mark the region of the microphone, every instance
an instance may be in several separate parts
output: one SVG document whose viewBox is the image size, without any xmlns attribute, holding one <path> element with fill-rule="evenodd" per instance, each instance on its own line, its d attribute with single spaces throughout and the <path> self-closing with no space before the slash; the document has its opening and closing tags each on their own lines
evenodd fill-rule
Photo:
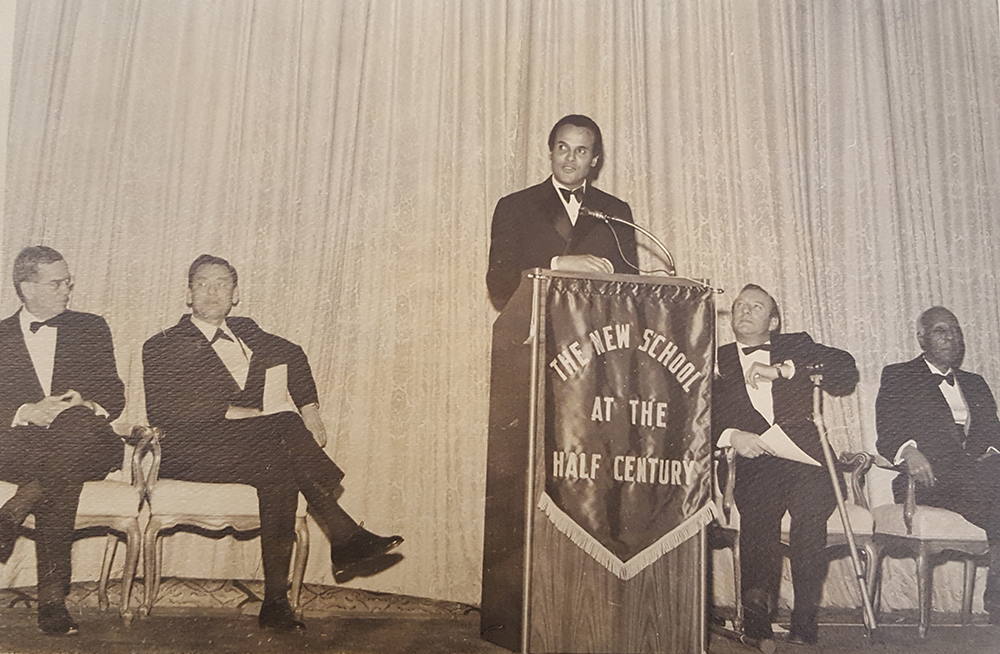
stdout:
<svg viewBox="0 0 1000 654">
<path fill-rule="evenodd" d="M 641 233 L 653 241 L 658 247 L 665 257 L 667 265 L 667 273 L 671 276 L 676 276 L 676 270 L 674 261 L 672 255 L 666 247 L 657 237 L 647 230 L 639 225 L 585 206 L 581 206 L 579 211 L 581 213 L 603 221 L 611 228 L 610 222 L 617 222 L 632 228 Z"/>
</svg>

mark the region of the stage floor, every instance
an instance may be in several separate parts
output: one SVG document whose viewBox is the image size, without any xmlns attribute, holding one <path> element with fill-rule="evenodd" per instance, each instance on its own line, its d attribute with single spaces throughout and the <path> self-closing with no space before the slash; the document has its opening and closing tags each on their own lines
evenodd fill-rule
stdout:
<svg viewBox="0 0 1000 654">
<path fill-rule="evenodd" d="M 508 651 L 479 638 L 479 615 L 476 606 L 345 588 L 308 585 L 303 590 L 304 617 L 309 629 L 303 634 L 277 635 L 259 630 L 255 621 L 264 585 L 258 581 L 221 581 L 166 578 L 152 615 L 124 626 L 114 607 L 108 612 L 99 611 L 95 581 L 74 584 L 68 602 L 70 611 L 82 628 L 77 637 L 45 637 L 36 629 L 34 589 L 0 589 L 0 652 L 121 654 L 137 652 L 160 654 L 180 652 L 238 654 L 250 652 L 275 653 L 320 652 L 390 654 L 502 654 Z M 957 616 L 935 614 L 927 639 L 917 638 L 914 613 L 883 615 L 883 624 L 872 639 L 868 639 L 853 611 L 827 611 L 821 614 L 820 645 L 813 649 L 777 642 L 777 653 L 793 652 L 908 654 L 951 652 L 962 654 L 992 654 L 998 651 L 1000 626 L 988 626 L 980 615 L 972 626 L 957 627 Z M 736 654 L 756 651 L 711 634 L 708 654 Z M 115 582 L 110 590 L 112 602 L 117 601 L 119 586 Z M 141 581 L 136 586 L 135 606 L 143 589 Z"/>
</svg>

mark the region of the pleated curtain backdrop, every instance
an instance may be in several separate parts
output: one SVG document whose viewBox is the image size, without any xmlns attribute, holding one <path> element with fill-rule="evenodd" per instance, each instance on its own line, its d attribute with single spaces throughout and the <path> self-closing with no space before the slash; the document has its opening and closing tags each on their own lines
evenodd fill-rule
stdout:
<svg viewBox="0 0 1000 654">
<path fill-rule="evenodd" d="M 183 314 L 186 267 L 202 251 L 225 256 L 239 269 L 243 300 L 236 311 L 301 344 L 310 356 L 329 433 L 328 453 L 347 471 L 342 504 L 375 531 L 403 533 L 405 561 L 380 576 L 355 582 L 368 588 L 477 603 L 479 599 L 491 323 L 495 317 L 484 286 L 492 209 L 499 197 L 546 178 L 548 129 L 564 113 L 588 113 L 603 127 L 607 158 L 598 186 L 630 201 L 636 218 L 670 244 L 682 274 L 719 285 L 720 341 L 729 341 L 728 307 L 741 285 L 752 280 L 773 291 L 782 305 L 786 330 L 802 330 L 856 355 L 863 379 L 856 395 L 830 405 L 837 449 L 873 446 L 873 402 L 882 365 L 915 356 L 914 318 L 932 303 L 952 307 L 965 328 L 969 368 L 1000 389 L 1000 360 L 994 355 L 1000 322 L 994 226 L 1000 218 L 1000 56 L 996 0 L 582 0 L 273 0 L 210 2 L 203 0 L 20 0 L 16 12 L 0 269 L 7 271 L 21 246 L 43 242 L 64 252 L 77 279 L 72 308 L 103 314 L 112 326 L 129 404 L 121 426 L 144 421 L 140 352 L 142 341 Z M 309 581 L 333 583 L 319 545 L 310 562 Z M 828 587 L 830 602 L 853 603 L 849 582 Z M 9 283 L 0 289 L 3 315 L 18 307 Z M 889 584 L 886 602 L 913 603 Z M 640 256 L 648 266 L 655 258 L 645 245 Z M 173 569 L 189 574 L 177 554 Z"/>
</svg>

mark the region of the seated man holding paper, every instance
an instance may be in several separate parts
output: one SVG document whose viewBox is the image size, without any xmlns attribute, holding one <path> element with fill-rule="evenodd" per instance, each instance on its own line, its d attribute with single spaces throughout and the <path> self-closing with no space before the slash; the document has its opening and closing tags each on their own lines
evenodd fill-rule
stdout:
<svg viewBox="0 0 1000 654">
<path fill-rule="evenodd" d="M 826 541 L 826 524 L 837 504 L 828 471 L 818 463 L 823 460 L 822 448 L 813 417 L 811 371 L 822 366 L 822 387 L 833 396 L 849 395 L 859 381 L 854 359 L 848 352 L 820 345 L 805 333 L 781 334 L 779 309 L 773 297 L 756 284 L 745 285 L 733 304 L 731 322 L 736 342 L 718 348 L 718 375 L 713 386 L 713 433 L 720 447 L 732 447 L 738 456 L 734 494 L 740 517 L 742 565 L 742 600 L 745 612 L 745 634 L 756 639 L 773 639 L 771 620 L 777 601 L 781 575 L 780 522 L 787 509 L 791 517 L 790 554 L 794 596 L 790 642 L 813 645 L 817 640 L 817 612 L 827 568 L 823 551 Z"/>
<path fill-rule="evenodd" d="M 184 315 L 176 325 L 148 339 L 143 348 L 144 381 L 148 421 L 163 431 L 160 477 L 199 482 L 242 483 L 256 487 L 259 499 L 265 595 L 259 618 L 260 626 L 278 631 L 304 630 L 305 625 L 295 617 L 286 596 L 298 494 L 303 493 L 313 514 L 330 538 L 332 563 L 336 579 L 350 574 L 357 564 L 381 557 L 403 541 L 400 536 L 378 537 L 359 526 L 337 503 L 335 492 L 344 474 L 322 449 L 327 437 L 319 411 L 316 386 L 305 354 L 299 346 L 262 330 L 251 318 L 227 316 L 239 300 L 237 271 L 223 258 L 202 254 L 189 266 L 187 302 L 193 313 Z M 288 411 L 271 412 L 271 397 L 278 397 L 278 404 L 289 395 L 294 403 Z"/>
<path fill-rule="evenodd" d="M 1000 422 L 994 397 L 983 377 L 960 369 L 965 352 L 964 337 L 957 319 L 949 309 L 938 306 L 927 309 L 918 319 L 916 335 L 923 354 L 910 361 L 889 365 L 883 369 L 876 405 L 877 450 L 884 456 L 903 466 L 916 479 L 916 503 L 956 511 L 986 532 L 990 550 L 990 565 L 984 596 L 984 605 L 993 624 L 1000 624 Z M 906 476 L 900 475 L 892 482 L 896 501 L 902 504 L 906 493 Z"/>
</svg>

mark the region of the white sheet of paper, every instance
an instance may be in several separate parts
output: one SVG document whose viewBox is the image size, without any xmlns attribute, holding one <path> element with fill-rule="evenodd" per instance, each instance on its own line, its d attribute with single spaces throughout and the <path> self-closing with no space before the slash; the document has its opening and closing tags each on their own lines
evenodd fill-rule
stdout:
<svg viewBox="0 0 1000 654">
<path fill-rule="evenodd" d="M 287 364 L 281 364 L 266 369 L 263 397 L 263 405 L 262 410 L 263 414 L 272 414 L 287 411 L 298 412 L 287 389 Z"/>
<path fill-rule="evenodd" d="M 778 424 L 774 424 L 760 436 L 761 440 L 771 447 L 779 457 L 811 465 L 819 466 L 822 465 L 806 453 L 792 441 Z"/>
</svg>

